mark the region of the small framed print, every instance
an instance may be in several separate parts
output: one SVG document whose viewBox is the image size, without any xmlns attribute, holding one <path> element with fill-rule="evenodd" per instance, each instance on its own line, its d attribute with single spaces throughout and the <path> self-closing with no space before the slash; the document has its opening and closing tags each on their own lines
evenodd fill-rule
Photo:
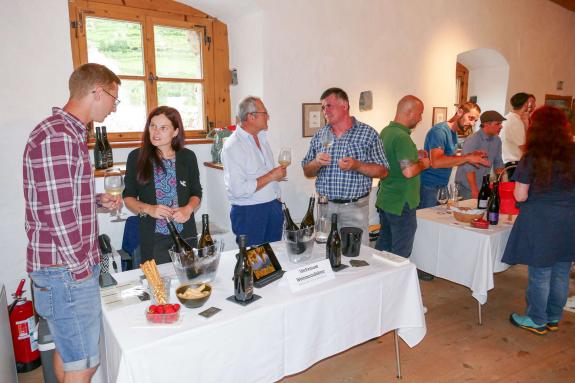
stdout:
<svg viewBox="0 0 575 383">
<path fill-rule="evenodd" d="M 326 122 L 325 117 L 322 111 L 321 107 L 321 103 L 302 103 L 302 137 L 312 137 L 320 128 L 324 126 Z"/>
<path fill-rule="evenodd" d="M 447 120 L 447 107 L 433 107 L 432 120 L 432 125 L 435 125 L 441 122 L 443 122 Z"/>
<path fill-rule="evenodd" d="M 571 108 L 572 101 L 572 97 L 570 96 L 554 95 L 546 94 L 545 97 L 545 105 L 548 105 L 556 107 L 561 109 L 566 110 Z"/>
</svg>

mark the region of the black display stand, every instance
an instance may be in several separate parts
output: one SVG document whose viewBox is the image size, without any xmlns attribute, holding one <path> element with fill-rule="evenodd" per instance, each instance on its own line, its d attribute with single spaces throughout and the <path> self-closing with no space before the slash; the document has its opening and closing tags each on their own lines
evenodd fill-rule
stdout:
<svg viewBox="0 0 575 383">
<path fill-rule="evenodd" d="M 247 306 L 252 303 L 262 298 L 262 297 L 256 294 L 252 294 L 252 299 L 248 301 L 240 301 L 236 300 L 234 295 L 230 296 L 225 299 L 229 301 L 238 304 L 242 306 Z"/>
</svg>

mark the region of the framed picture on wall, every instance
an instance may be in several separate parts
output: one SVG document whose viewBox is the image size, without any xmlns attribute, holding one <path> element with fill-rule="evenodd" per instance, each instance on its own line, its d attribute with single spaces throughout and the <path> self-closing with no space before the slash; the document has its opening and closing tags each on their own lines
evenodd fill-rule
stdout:
<svg viewBox="0 0 575 383">
<path fill-rule="evenodd" d="M 433 107 L 432 120 L 432 125 L 442 122 L 447 120 L 447 107 Z"/>
<path fill-rule="evenodd" d="M 326 122 L 325 117 L 322 111 L 321 107 L 321 103 L 302 103 L 302 137 L 312 137 L 320 128 L 324 126 Z"/>
<path fill-rule="evenodd" d="M 546 94 L 545 97 L 545 105 L 548 105 L 560 108 L 561 109 L 568 109 L 572 108 L 572 98 L 571 96 L 567 96 L 555 95 Z"/>
</svg>

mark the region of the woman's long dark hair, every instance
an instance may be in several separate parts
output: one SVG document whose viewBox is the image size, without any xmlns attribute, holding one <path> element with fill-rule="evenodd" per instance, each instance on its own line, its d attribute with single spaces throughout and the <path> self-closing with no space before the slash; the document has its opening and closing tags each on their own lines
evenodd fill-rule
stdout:
<svg viewBox="0 0 575 383">
<path fill-rule="evenodd" d="M 553 175 L 556 174 L 561 185 L 568 187 L 575 183 L 575 144 L 573 140 L 573 136 L 568 123 L 566 114 L 560 109 L 550 106 L 544 106 L 535 110 L 531 117 L 531 122 L 526 135 L 526 149 L 525 156 L 531 157 L 533 167 L 534 185 L 542 189 L 546 189 L 550 187 Z"/>
<path fill-rule="evenodd" d="M 171 146 L 174 151 L 179 151 L 184 145 L 184 128 L 181 116 L 177 109 L 166 106 L 160 106 L 151 111 L 147 119 L 144 131 L 142 137 L 142 142 L 137 163 L 136 176 L 137 181 L 141 184 L 145 184 L 153 179 L 153 165 L 160 167 L 165 171 L 160 150 L 151 143 L 150 136 L 150 124 L 152 118 L 159 115 L 163 115 L 170 120 L 174 128 L 178 130 L 178 134 L 171 139 Z"/>
</svg>

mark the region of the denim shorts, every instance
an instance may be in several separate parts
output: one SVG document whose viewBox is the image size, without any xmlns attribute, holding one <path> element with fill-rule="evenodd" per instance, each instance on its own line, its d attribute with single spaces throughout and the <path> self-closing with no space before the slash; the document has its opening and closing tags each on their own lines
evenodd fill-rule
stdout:
<svg viewBox="0 0 575 383">
<path fill-rule="evenodd" d="M 99 265 L 94 265 L 90 276 L 77 282 L 66 267 L 49 267 L 30 273 L 33 284 L 35 309 L 39 315 L 46 319 L 56 347 L 64 363 L 64 371 L 78 371 L 96 367 L 99 363 L 99 342 L 101 326 L 101 303 L 98 279 L 100 271 Z"/>
</svg>

